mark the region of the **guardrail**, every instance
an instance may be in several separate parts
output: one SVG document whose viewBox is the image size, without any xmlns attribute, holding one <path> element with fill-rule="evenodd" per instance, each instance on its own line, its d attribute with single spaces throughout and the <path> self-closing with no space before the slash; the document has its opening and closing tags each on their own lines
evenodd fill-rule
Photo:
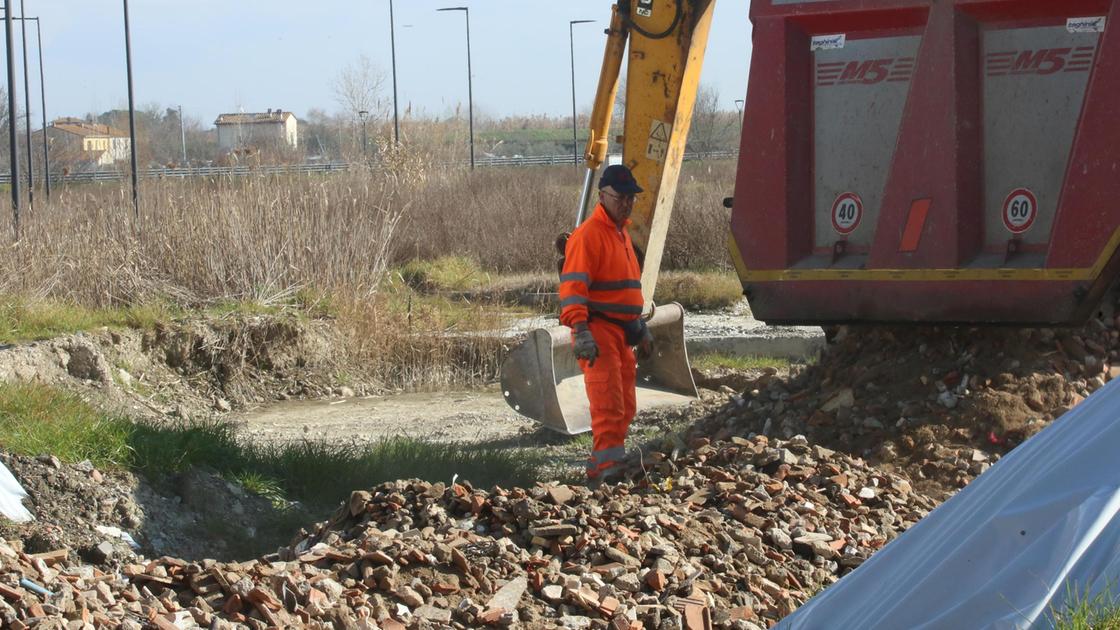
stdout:
<svg viewBox="0 0 1120 630">
<path fill-rule="evenodd" d="M 344 162 L 328 162 L 315 164 L 239 166 L 210 166 L 171 168 L 157 168 L 141 169 L 138 175 L 144 179 L 203 177 L 235 177 L 292 174 L 338 173 L 367 168 L 378 169 L 378 163 Z M 548 156 L 516 156 L 512 157 L 496 156 L 476 157 L 475 164 L 480 167 L 516 167 L 573 164 L 573 155 L 552 155 Z M 104 170 L 51 176 L 51 183 L 116 181 L 130 178 L 129 171 Z M 685 154 L 685 161 L 732 159 L 738 157 L 738 151 L 691 152 Z M 468 161 L 440 164 L 446 167 L 466 167 Z M 0 172 L 0 184 L 10 184 L 10 174 Z M 36 181 L 42 181 L 42 176 L 37 174 Z M 581 155 L 578 163 L 584 162 Z"/>
</svg>

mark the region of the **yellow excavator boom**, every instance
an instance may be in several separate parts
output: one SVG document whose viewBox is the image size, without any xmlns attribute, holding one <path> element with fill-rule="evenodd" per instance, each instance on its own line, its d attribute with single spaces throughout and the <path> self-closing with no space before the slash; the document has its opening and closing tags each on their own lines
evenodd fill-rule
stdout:
<svg viewBox="0 0 1120 630">
<path fill-rule="evenodd" d="M 631 237 L 643 260 L 643 292 L 647 304 L 651 303 L 656 285 L 693 113 L 714 8 L 716 0 L 620 0 L 612 9 L 612 19 L 598 87 L 592 112 L 586 158 L 587 169 L 580 218 L 585 218 L 590 195 L 590 184 L 606 157 L 612 116 L 616 100 L 622 61 L 626 61 L 625 110 L 622 137 L 622 163 L 629 167 L 645 191 L 636 201 L 631 219 Z"/>
<path fill-rule="evenodd" d="M 693 112 L 715 0 L 620 0 L 614 5 L 598 87 L 590 121 L 590 134 L 585 156 L 587 166 L 576 221 L 577 226 L 589 215 L 593 185 L 610 147 L 610 129 L 623 65 L 626 61 L 625 107 L 622 138 L 622 163 L 630 168 L 644 192 L 636 198 L 629 231 L 642 263 L 642 286 L 649 326 L 657 349 L 652 358 L 638 365 L 638 409 L 687 403 L 697 397 L 684 342 L 683 309 L 675 304 L 653 309 L 653 300 Z M 590 430 L 590 413 L 579 367 L 572 353 L 570 332 L 565 326 L 534 331 L 520 346 L 512 350 L 502 369 L 503 394 L 512 408 L 558 431 L 571 434 Z"/>
</svg>

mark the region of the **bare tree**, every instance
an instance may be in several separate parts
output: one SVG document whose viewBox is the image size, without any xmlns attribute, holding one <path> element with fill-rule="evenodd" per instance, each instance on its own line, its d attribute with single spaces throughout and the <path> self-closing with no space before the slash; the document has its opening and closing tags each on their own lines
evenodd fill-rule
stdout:
<svg viewBox="0 0 1120 630">
<path fill-rule="evenodd" d="M 737 138 L 736 115 L 732 112 L 725 111 L 720 106 L 720 96 L 716 89 L 707 85 L 701 85 L 697 94 L 687 146 L 688 151 L 705 152 L 734 148 L 734 142 Z"/>
<path fill-rule="evenodd" d="M 386 79 L 383 71 L 379 68 L 365 55 L 359 55 L 357 59 L 341 69 L 332 82 L 332 90 L 336 101 L 347 117 L 356 118 L 359 111 L 367 111 L 373 116 L 380 116 L 385 106 L 378 98 Z"/>
</svg>

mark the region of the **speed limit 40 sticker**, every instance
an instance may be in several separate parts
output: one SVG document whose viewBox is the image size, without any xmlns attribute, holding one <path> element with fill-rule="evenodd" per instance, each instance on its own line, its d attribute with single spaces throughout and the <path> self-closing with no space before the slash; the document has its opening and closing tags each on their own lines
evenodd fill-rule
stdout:
<svg viewBox="0 0 1120 630">
<path fill-rule="evenodd" d="M 859 195 L 852 192 L 847 192 L 838 196 L 832 205 L 831 214 L 833 227 L 841 235 L 851 234 L 859 225 L 862 219 L 863 211 L 863 204 Z"/>
<path fill-rule="evenodd" d="M 1021 234 L 1027 231 L 1033 225 L 1038 213 L 1038 203 L 1037 198 L 1033 192 L 1025 188 L 1020 188 L 1012 191 L 1006 198 L 1003 207 L 1002 216 L 1005 227 L 1014 234 Z"/>
</svg>

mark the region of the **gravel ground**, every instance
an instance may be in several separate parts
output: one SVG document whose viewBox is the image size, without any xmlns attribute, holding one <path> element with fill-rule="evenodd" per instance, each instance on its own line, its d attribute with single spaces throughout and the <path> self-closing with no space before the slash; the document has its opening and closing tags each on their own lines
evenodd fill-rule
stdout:
<svg viewBox="0 0 1120 630">
<path fill-rule="evenodd" d="M 542 430 L 536 423 L 510 410 L 497 388 L 464 392 L 415 393 L 353 398 L 323 402 L 283 402 L 255 408 L 235 416 L 245 439 L 278 442 L 308 439 L 352 441 L 371 441 L 394 436 L 424 437 L 440 441 L 475 442 L 532 446 L 549 446 L 566 439 Z M 811 355 L 825 343 L 821 329 L 813 327 L 771 327 L 752 318 L 744 301 L 728 311 L 685 315 L 685 332 L 691 354 L 714 351 L 798 358 Z M 556 325 L 555 318 L 542 316 L 518 321 L 507 334 L 519 334 L 532 329 Z"/>
</svg>

